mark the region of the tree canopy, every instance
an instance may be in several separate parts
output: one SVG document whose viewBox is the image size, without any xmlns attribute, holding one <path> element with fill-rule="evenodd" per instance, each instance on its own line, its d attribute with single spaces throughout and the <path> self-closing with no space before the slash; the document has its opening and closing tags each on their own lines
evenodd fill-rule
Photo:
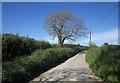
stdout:
<svg viewBox="0 0 120 83">
<path fill-rule="evenodd" d="M 58 44 L 63 45 L 64 41 L 67 40 L 73 40 L 73 41 L 77 39 L 77 38 L 81 36 L 85 36 L 86 32 L 85 24 L 84 23 L 82 19 L 78 16 L 73 15 L 73 13 L 66 11 L 62 11 L 64 12 L 56 12 L 51 14 L 47 16 L 45 20 L 45 24 L 47 28 L 49 34 L 53 36 L 54 38 L 57 37 L 58 39 Z"/>
</svg>

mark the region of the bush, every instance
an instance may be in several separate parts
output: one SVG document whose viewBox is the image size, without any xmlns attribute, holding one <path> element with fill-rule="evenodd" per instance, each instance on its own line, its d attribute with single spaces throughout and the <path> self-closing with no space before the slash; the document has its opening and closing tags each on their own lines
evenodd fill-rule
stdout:
<svg viewBox="0 0 120 83">
<path fill-rule="evenodd" d="M 19 35 L 9 34 L 3 34 L 2 37 L 2 60 L 5 61 L 14 60 L 12 59 L 17 58 L 22 55 L 22 56 L 25 55 L 23 56 L 28 55 L 29 55 L 34 51 L 37 49 L 46 49 L 51 47 L 52 46 L 48 43 L 50 42 L 42 41 L 37 41 L 31 38 L 18 36 Z"/>
<path fill-rule="evenodd" d="M 105 41 L 104 46 L 108 46 L 110 45 L 106 42 Z"/>
<path fill-rule="evenodd" d="M 43 49 L 51 48 L 52 47 L 50 43 L 47 41 L 42 40 L 44 41 L 36 41 L 36 45 L 38 46 L 38 50 L 39 49 L 45 50 Z"/>
<path fill-rule="evenodd" d="M 96 74 L 104 79 L 104 80 L 109 81 L 114 81 L 119 80 L 120 82 L 120 55 L 119 57 L 120 51 L 120 46 L 114 45 L 108 45 L 106 42 L 103 46 L 99 47 L 91 47 L 88 52 L 87 55 L 86 60 L 90 67 Z"/>
<path fill-rule="evenodd" d="M 37 50 L 30 55 L 32 56 L 28 56 L 24 58 L 17 59 L 13 61 L 9 62 L 11 61 L 4 62 L 3 65 L 3 74 L 2 78 L 3 82 L 4 82 L 21 83 L 26 82 L 33 78 L 33 76 L 38 75 L 36 74 L 40 74 L 53 67 L 63 62 L 67 59 L 71 57 L 77 53 L 77 52 L 73 50 L 75 49 L 70 48 L 51 48 L 41 51 L 42 50 Z"/>
<path fill-rule="evenodd" d="M 88 50 L 89 47 L 85 46 L 82 46 L 78 44 L 79 45 L 73 44 L 66 44 L 62 47 L 66 47 L 71 48 L 79 52 L 81 51 Z"/>
</svg>

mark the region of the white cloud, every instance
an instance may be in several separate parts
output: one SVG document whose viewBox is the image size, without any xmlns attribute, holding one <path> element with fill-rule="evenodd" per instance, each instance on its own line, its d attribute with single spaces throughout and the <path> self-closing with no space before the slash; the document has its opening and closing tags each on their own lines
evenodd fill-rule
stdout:
<svg viewBox="0 0 120 83">
<path fill-rule="evenodd" d="M 116 28 L 114 29 L 106 32 L 100 33 L 95 33 L 94 35 L 94 32 L 92 38 L 95 42 L 96 41 L 100 40 L 98 41 L 110 40 L 117 40 L 118 36 L 118 29 Z"/>
<path fill-rule="evenodd" d="M 106 42 L 110 43 L 111 44 L 118 44 L 118 29 L 117 28 L 107 31 L 99 33 L 93 33 L 92 36 L 92 41 L 96 43 L 97 45 L 101 45 Z M 84 45 L 88 45 L 89 41 L 89 38 L 83 38 L 85 39 L 79 42 Z"/>
<path fill-rule="evenodd" d="M 52 36 L 48 36 L 45 40 L 51 43 L 52 44 L 57 44 L 58 41 L 57 37 L 54 38 L 54 40 Z"/>
<path fill-rule="evenodd" d="M 98 33 L 92 33 L 92 41 L 98 45 L 101 45 L 105 43 L 106 42 L 108 42 L 110 44 L 118 44 L 118 29 L 116 28 L 112 29 L 111 30 Z M 64 44 L 65 43 L 67 43 L 72 44 L 70 43 L 78 44 L 79 43 L 81 45 L 88 45 L 89 41 L 89 38 L 82 38 L 78 39 L 78 40 L 74 42 L 65 40 Z M 53 44 L 57 44 L 58 42 L 58 41 L 57 37 L 53 39 L 51 36 L 48 37 L 44 40 L 46 40 Z"/>
<path fill-rule="evenodd" d="M 118 30 L 119 30 L 118 33 L 119 31 L 118 36 L 118 43 L 120 46 L 120 26 Z"/>
</svg>

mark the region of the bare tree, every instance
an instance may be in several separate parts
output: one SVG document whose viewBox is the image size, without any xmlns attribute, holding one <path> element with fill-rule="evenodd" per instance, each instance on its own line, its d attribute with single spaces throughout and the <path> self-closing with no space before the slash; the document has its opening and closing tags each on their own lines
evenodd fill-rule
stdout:
<svg viewBox="0 0 120 83">
<path fill-rule="evenodd" d="M 46 17 L 45 24 L 50 35 L 51 35 L 55 38 L 56 36 L 58 39 L 58 44 L 63 45 L 64 41 L 67 40 L 75 40 L 80 36 L 84 36 L 85 34 L 85 26 L 83 20 L 78 16 L 74 16 L 73 13 L 66 11 L 62 12 L 56 12 L 51 14 Z"/>
</svg>

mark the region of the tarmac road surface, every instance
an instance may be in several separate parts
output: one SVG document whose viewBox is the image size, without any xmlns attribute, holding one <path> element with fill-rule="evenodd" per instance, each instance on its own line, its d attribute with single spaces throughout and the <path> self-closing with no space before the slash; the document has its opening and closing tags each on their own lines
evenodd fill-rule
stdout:
<svg viewBox="0 0 120 83">
<path fill-rule="evenodd" d="M 84 51 L 79 53 L 67 60 L 63 63 L 59 65 L 58 66 L 51 69 L 46 72 L 35 78 L 31 81 L 29 83 L 35 82 L 46 81 L 102 81 L 102 80 L 101 78 L 96 76 L 91 70 L 85 60 L 86 55 L 87 51 Z"/>
</svg>

